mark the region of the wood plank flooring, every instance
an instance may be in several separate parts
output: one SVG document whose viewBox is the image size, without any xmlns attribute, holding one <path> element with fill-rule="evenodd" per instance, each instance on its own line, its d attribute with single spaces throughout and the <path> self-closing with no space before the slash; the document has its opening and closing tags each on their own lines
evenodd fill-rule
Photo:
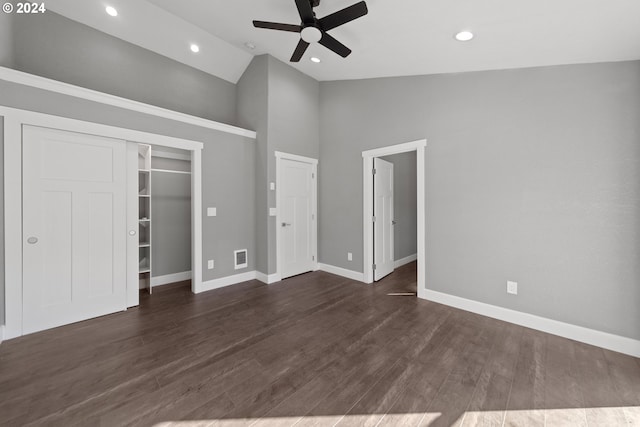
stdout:
<svg viewBox="0 0 640 427">
<path fill-rule="evenodd" d="M 640 425 L 640 361 L 634 358 L 407 296 L 392 296 L 388 293 L 415 292 L 415 263 L 411 263 L 371 287 L 320 271 L 302 275 L 269 286 L 253 281 L 193 296 L 187 282 L 158 288 L 152 296 L 142 295 L 139 308 L 15 339 L 0 344 L 0 424 L 9 426 L 48 425 L 193 427 L 216 426 L 459 426 L 613 426 Z"/>
</svg>

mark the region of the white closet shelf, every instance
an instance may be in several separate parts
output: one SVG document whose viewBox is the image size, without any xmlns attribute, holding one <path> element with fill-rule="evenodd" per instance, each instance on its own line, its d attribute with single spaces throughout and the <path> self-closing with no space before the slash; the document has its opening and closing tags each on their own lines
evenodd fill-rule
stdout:
<svg viewBox="0 0 640 427">
<path fill-rule="evenodd" d="M 150 243 L 140 243 L 139 246 L 140 248 L 149 247 L 150 247 Z"/>
</svg>

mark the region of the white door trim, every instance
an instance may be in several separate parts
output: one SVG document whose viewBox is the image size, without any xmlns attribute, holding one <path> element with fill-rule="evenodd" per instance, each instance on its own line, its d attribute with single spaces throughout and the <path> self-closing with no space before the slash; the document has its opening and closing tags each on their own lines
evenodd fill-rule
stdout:
<svg viewBox="0 0 640 427">
<path fill-rule="evenodd" d="M 202 142 L 193 141 L 61 117 L 29 111 L 0 106 L 0 116 L 4 117 L 4 185 L 5 231 L 5 339 L 15 338 L 22 335 L 22 309 L 23 305 L 22 294 L 22 153 L 22 125 L 30 125 L 114 138 L 134 142 L 159 145 L 192 151 L 192 191 L 193 197 L 192 222 L 193 226 L 192 245 L 194 276 L 191 289 L 195 292 L 202 287 L 202 220 L 201 203 L 202 193 L 201 170 L 201 150 L 203 146 Z"/>
<path fill-rule="evenodd" d="M 281 238 L 281 227 L 278 226 L 281 220 L 280 206 L 281 186 L 281 160 L 291 160 L 311 164 L 314 176 L 312 186 L 312 216 L 313 214 L 311 245 L 314 258 L 313 266 L 313 270 L 318 270 L 317 239 L 317 226 L 318 222 L 317 211 L 317 184 L 318 180 L 317 171 L 318 159 L 311 158 L 282 152 L 275 151 L 276 163 L 276 255 L 277 259 L 276 266 L 277 270 L 275 274 L 275 281 L 280 281 L 282 278 L 282 257 L 280 256 L 282 247 Z"/>
<path fill-rule="evenodd" d="M 370 150 L 362 151 L 363 163 L 363 259 L 364 283 L 373 283 L 373 224 L 371 220 L 373 216 L 373 178 L 372 171 L 374 158 L 407 152 L 416 151 L 417 165 L 416 173 L 417 187 L 417 293 L 420 298 L 425 298 L 426 285 L 425 280 L 425 256 L 426 242 L 425 227 L 426 223 L 425 200 L 425 150 L 427 143 L 426 139 L 414 141 Z"/>
</svg>

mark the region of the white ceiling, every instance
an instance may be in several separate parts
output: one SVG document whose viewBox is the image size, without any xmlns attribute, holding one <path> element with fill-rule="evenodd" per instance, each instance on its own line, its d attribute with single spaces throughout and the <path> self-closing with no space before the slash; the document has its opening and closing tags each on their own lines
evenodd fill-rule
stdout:
<svg viewBox="0 0 640 427">
<path fill-rule="evenodd" d="M 370 14 L 331 31 L 332 35 L 354 51 L 348 58 L 343 59 L 319 45 L 312 45 L 296 68 L 320 81 L 457 72 L 551 65 L 640 59 L 640 0 L 366 0 Z M 252 19 L 298 24 L 299 17 L 293 0 L 48 0 L 47 7 L 65 16 L 236 83 L 253 55 L 267 53 L 287 63 L 299 39 L 298 34 L 253 28 Z M 322 0 L 315 13 L 321 17 L 357 2 L 357 0 Z M 453 34 L 464 29 L 474 31 L 475 39 L 465 43 L 454 41 Z M 121 12 L 116 20 L 105 14 L 104 7 L 108 2 Z M 187 49 L 192 40 L 202 46 L 200 54 L 194 55 Z M 250 41 L 257 46 L 253 52 L 243 45 Z M 321 64 L 309 62 L 311 56 L 321 57 Z"/>
</svg>

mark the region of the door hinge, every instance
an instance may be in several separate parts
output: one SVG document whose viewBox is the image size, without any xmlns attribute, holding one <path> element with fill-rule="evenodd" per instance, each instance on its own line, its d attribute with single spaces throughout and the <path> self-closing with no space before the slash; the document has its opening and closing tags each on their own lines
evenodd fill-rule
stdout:
<svg viewBox="0 0 640 427">
<path fill-rule="evenodd" d="M 315 256 L 312 255 L 312 261 L 315 261 Z"/>
<path fill-rule="evenodd" d="M 372 174 L 375 175 L 376 174 L 376 170 L 375 167 L 372 171 Z"/>
<path fill-rule="evenodd" d="M 315 177 L 315 173 L 312 173 L 312 179 L 316 178 Z"/>
<path fill-rule="evenodd" d="M 373 216 L 372 219 L 372 220 L 375 224 L 376 220 L 376 216 Z"/>
<path fill-rule="evenodd" d="M 373 264 L 372 268 L 373 266 L 373 270 L 376 270 L 377 267 L 376 264 Z"/>
<path fill-rule="evenodd" d="M 315 220 L 315 216 L 313 213 L 311 216 L 312 221 L 313 220 Z"/>
</svg>

